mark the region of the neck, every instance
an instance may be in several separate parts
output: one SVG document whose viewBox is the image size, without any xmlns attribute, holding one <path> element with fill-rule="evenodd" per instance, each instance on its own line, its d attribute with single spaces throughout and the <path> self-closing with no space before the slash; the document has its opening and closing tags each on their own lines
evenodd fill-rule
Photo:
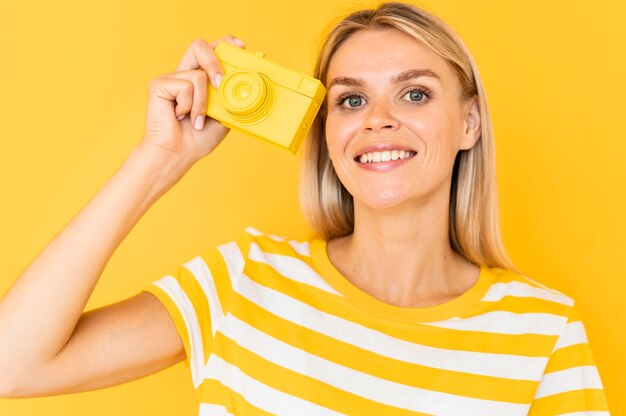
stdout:
<svg viewBox="0 0 626 416">
<path fill-rule="evenodd" d="M 373 209 L 355 201 L 355 225 L 353 234 L 328 242 L 330 259 L 353 284 L 380 299 L 396 305 L 409 306 L 436 304 L 461 294 L 475 283 L 478 273 L 475 267 L 452 249 L 449 240 L 449 190 L 443 190 L 439 196 L 434 196 L 427 202 L 409 202 L 391 209 Z M 462 273 L 467 277 L 461 278 Z"/>
</svg>

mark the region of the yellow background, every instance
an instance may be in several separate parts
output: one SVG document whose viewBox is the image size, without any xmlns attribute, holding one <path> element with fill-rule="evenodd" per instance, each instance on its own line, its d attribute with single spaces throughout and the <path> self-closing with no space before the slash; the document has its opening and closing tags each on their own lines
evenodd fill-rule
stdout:
<svg viewBox="0 0 626 416">
<path fill-rule="evenodd" d="M 576 299 L 588 332 L 590 342 L 613 414 L 626 414 L 625 382 L 626 366 L 625 266 L 626 246 L 624 242 L 626 171 L 625 83 L 626 7 L 618 2 L 559 1 L 531 0 L 517 3 L 482 0 L 427 0 L 417 3 L 443 18 L 461 35 L 476 60 L 484 81 L 495 129 L 504 239 L 513 259 L 527 275 Z M 158 75 L 174 71 L 190 41 L 198 37 L 212 40 L 230 32 L 242 38 L 250 50 L 261 50 L 272 60 L 310 74 L 320 35 L 331 20 L 368 2 L 306 1 L 122 1 L 92 2 L 64 0 L 4 3 L 0 17 L 1 146 L 0 155 L 0 294 L 4 293 L 35 256 L 112 175 L 143 134 L 148 82 Z M 299 159 L 282 150 L 232 131 L 216 151 L 193 167 L 184 178 L 149 210 L 113 255 L 86 309 L 122 300 L 207 248 L 232 238 L 249 224 L 263 231 L 299 239 L 308 236 L 296 198 Z M 122 386 L 85 393 L 36 399 L 0 399 L 0 415 L 197 415 L 197 398 L 182 362 L 155 375 Z"/>
</svg>

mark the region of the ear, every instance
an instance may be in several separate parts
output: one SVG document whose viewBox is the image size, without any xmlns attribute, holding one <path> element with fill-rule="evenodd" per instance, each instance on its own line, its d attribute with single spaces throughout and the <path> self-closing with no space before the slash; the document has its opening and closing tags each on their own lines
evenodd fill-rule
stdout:
<svg viewBox="0 0 626 416">
<path fill-rule="evenodd" d="M 465 103 L 463 107 L 465 116 L 464 123 L 464 129 L 461 141 L 459 145 L 459 150 L 466 150 L 472 148 L 481 136 L 481 118 L 478 106 L 478 97 L 474 96 L 472 99 Z"/>
</svg>

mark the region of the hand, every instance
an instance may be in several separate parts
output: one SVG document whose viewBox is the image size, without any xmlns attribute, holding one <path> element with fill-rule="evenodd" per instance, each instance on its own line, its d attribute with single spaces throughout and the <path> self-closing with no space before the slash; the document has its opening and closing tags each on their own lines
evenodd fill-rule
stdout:
<svg viewBox="0 0 626 416">
<path fill-rule="evenodd" d="M 155 146 L 163 150 L 186 170 L 197 161 L 212 152 L 230 130 L 205 114 L 208 106 L 207 97 L 208 80 L 217 88 L 224 72 L 214 50 L 220 40 L 245 49 L 244 43 L 230 34 L 209 44 L 204 39 L 196 39 L 189 46 L 175 72 L 162 75 L 149 82 L 149 101 L 147 106 L 146 125 L 144 136 L 140 145 Z"/>
</svg>

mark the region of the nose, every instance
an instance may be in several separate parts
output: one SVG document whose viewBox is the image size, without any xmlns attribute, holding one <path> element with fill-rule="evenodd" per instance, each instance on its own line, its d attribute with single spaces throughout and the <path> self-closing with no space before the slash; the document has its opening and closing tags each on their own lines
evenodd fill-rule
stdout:
<svg viewBox="0 0 626 416">
<path fill-rule="evenodd" d="M 398 128 L 399 123 L 388 104 L 384 102 L 379 102 L 377 103 L 370 104 L 368 113 L 363 126 L 365 131 L 378 131 L 386 129 L 390 130 L 394 130 Z"/>
</svg>

